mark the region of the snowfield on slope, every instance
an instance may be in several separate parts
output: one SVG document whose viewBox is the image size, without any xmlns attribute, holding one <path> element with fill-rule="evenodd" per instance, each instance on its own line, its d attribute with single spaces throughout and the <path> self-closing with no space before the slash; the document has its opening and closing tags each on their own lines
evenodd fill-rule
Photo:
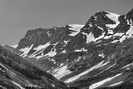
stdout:
<svg viewBox="0 0 133 89">
<path fill-rule="evenodd" d="M 119 76 L 123 74 L 121 73 L 118 74 L 112 77 L 107 78 L 103 80 L 93 84 L 88 88 L 90 89 L 94 89 L 101 86 L 106 83 Z"/>
<path fill-rule="evenodd" d="M 104 61 L 101 61 L 101 62 L 95 65 L 89 69 L 79 74 L 68 79 L 63 82 L 68 83 L 69 83 L 74 81 L 85 75 L 90 72 L 94 70 L 95 69 L 97 69 L 104 66 L 105 65 L 106 65 L 110 62 L 105 62 L 104 64 Z"/>
</svg>

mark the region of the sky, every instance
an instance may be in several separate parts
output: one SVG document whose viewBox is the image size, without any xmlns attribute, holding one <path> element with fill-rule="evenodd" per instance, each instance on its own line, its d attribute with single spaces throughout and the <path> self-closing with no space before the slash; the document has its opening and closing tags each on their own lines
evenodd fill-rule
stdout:
<svg viewBox="0 0 133 89">
<path fill-rule="evenodd" d="M 63 26 L 67 24 L 85 24 L 88 18 L 96 12 L 99 11 L 107 10 L 120 14 L 124 14 L 133 8 L 133 0 L 0 0 L 0 44 L 17 44 L 21 38 L 23 38 L 26 33 L 27 30 L 36 28 L 41 27 L 48 28 L 46 27 L 59 26 Z"/>
</svg>

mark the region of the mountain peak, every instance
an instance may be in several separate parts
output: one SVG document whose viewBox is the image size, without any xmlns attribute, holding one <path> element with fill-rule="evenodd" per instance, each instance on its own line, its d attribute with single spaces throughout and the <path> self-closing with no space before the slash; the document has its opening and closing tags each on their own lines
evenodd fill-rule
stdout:
<svg viewBox="0 0 133 89">
<path fill-rule="evenodd" d="M 132 10 L 127 13 L 128 14 L 120 15 L 116 14 L 109 11 L 102 11 L 96 12 L 93 16 L 89 17 L 85 25 L 74 24 L 70 24 L 65 26 L 59 27 L 43 28 L 39 28 L 31 30 L 28 31 L 24 38 L 21 39 L 19 43 L 17 49 L 22 52 L 20 52 L 20 56 L 29 60 L 36 64 L 44 70 L 53 75 L 53 76 L 66 83 L 70 86 L 75 87 L 81 89 L 85 89 L 90 87 L 92 89 L 103 89 L 102 87 L 106 88 L 107 86 L 107 89 L 113 86 L 121 85 L 122 84 L 127 82 L 128 81 L 133 80 L 131 79 L 127 76 L 132 76 L 133 55 L 132 57 L 133 49 L 132 47 L 133 43 L 133 26 L 132 22 L 133 18 L 133 10 Z"/>
</svg>

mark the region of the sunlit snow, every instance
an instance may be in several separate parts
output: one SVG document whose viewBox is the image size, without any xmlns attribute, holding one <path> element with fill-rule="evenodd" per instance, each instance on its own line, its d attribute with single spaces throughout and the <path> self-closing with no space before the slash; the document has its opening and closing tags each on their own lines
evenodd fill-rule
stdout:
<svg viewBox="0 0 133 89">
<path fill-rule="evenodd" d="M 18 83 L 14 81 L 11 81 L 12 83 L 21 89 L 26 89 L 24 88 Z"/>
<path fill-rule="evenodd" d="M 82 32 L 82 34 L 86 36 L 86 43 L 88 43 L 95 40 L 94 34 L 92 32 L 88 33 L 90 34 Z"/>
<path fill-rule="evenodd" d="M 80 31 L 80 29 L 85 25 L 73 24 L 68 25 L 72 28 L 68 28 L 74 32 L 70 32 L 72 33 L 68 35 L 71 36 L 76 36 Z"/>
<path fill-rule="evenodd" d="M 125 33 L 117 33 L 112 36 L 121 36 Z"/>
<path fill-rule="evenodd" d="M 34 50 L 39 51 L 39 50 L 47 48 L 50 44 L 50 42 L 47 42 L 47 43 L 43 45 L 39 45 L 39 46 L 34 48 Z"/>
<path fill-rule="evenodd" d="M 18 47 L 18 44 L 14 44 L 16 45 L 10 45 L 11 47 L 16 48 Z"/>
<path fill-rule="evenodd" d="M 79 49 L 74 50 L 74 52 L 87 52 L 87 49 L 83 48 Z"/>
<path fill-rule="evenodd" d="M 116 22 L 114 23 L 116 24 L 106 24 L 107 27 L 111 28 L 115 28 L 120 22 L 119 21 L 119 17 L 120 15 L 107 11 L 109 13 L 105 15 L 107 16 L 107 17 Z"/>
<path fill-rule="evenodd" d="M 63 66 L 62 66 L 59 68 L 54 69 L 53 73 L 54 72 L 53 74 L 55 78 L 56 77 L 58 79 L 62 78 L 62 77 L 71 73 L 70 69 L 69 71 L 67 65 Z"/>
<path fill-rule="evenodd" d="M 93 84 L 88 88 L 90 89 L 94 89 L 101 86 L 107 82 L 108 82 L 117 77 L 121 75 L 121 73 L 118 74 L 112 77 L 107 78 L 103 80 Z"/>
<path fill-rule="evenodd" d="M 55 48 L 46 54 L 45 55 L 45 56 L 54 57 L 57 53 L 56 54 L 56 49 Z"/>
<path fill-rule="evenodd" d="M 27 56 L 27 55 L 32 48 L 33 47 L 33 43 L 30 47 L 26 47 L 19 50 L 22 52 L 24 52 L 19 56 L 23 56 L 23 57 Z"/>
<path fill-rule="evenodd" d="M 115 83 L 110 85 L 110 87 L 116 86 L 122 84 L 124 82 L 122 81 Z"/>
<path fill-rule="evenodd" d="M 105 65 L 106 65 L 110 62 L 105 62 L 104 64 L 104 61 L 101 61 L 101 62 L 95 65 L 89 69 L 81 73 L 70 78 L 64 81 L 66 83 L 72 82 L 78 79 L 82 76 L 83 76 L 92 71 L 95 69 L 97 69 L 104 66 Z"/>
</svg>

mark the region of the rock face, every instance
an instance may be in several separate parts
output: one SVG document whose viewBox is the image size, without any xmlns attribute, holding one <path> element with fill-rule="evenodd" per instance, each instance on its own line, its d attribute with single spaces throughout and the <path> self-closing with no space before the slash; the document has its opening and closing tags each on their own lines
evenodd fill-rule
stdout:
<svg viewBox="0 0 133 89">
<path fill-rule="evenodd" d="M 18 44 L 17 48 L 12 48 L 5 46 L 1 53 L 0 52 L 2 62 L 0 61 L 2 67 L 5 72 L 0 73 L 0 75 L 4 73 L 8 75 L 2 75 L 2 81 L 5 81 L 3 85 L 1 81 L 0 87 L 8 86 L 17 89 L 16 87 L 23 87 L 19 89 L 31 89 L 26 87 L 32 86 L 36 89 L 51 89 L 132 89 L 133 87 L 133 46 L 133 9 L 126 14 L 120 15 L 107 11 L 98 12 L 89 18 L 85 25 L 81 25 L 75 24 L 67 25 L 63 27 L 43 28 L 39 28 L 28 31 L 24 38 L 22 38 Z M 6 51 L 3 55 L 3 50 L 11 51 L 9 53 Z M 10 71 L 6 71 L 7 68 Z M 13 77 L 16 75 L 18 77 Z M 36 85 L 35 87 L 32 85 Z"/>
</svg>

